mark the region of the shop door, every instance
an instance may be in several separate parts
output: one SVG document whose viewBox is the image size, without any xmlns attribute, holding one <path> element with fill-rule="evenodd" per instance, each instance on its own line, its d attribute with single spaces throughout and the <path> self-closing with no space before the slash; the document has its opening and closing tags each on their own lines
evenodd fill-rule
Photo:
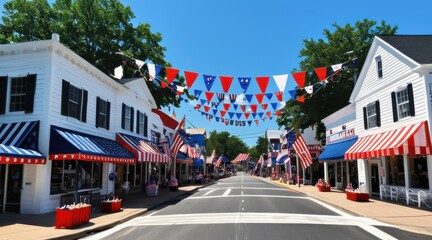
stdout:
<svg viewBox="0 0 432 240">
<path fill-rule="evenodd" d="M 6 195 L 5 212 L 20 212 L 20 203 L 21 197 L 22 181 L 23 165 L 18 165 L 10 164 L 8 165 L 9 169 L 8 171 L 7 188 Z"/>
<path fill-rule="evenodd" d="M 376 164 L 372 164 L 371 167 L 371 183 L 372 193 L 379 193 L 379 176 L 378 165 Z"/>
<path fill-rule="evenodd" d="M 6 171 L 6 165 L 4 164 L 0 164 L 0 213 L 3 213 L 4 211 L 4 207 L 5 187 L 6 177 L 5 179 Z"/>
</svg>

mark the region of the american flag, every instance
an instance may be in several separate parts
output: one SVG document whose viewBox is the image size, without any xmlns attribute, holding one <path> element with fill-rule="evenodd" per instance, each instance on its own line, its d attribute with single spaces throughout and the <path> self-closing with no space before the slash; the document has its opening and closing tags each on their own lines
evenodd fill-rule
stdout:
<svg viewBox="0 0 432 240">
<path fill-rule="evenodd" d="M 223 157 L 222 159 L 222 154 L 217 161 L 215 165 L 215 167 L 219 167 L 221 165 Z"/>
<path fill-rule="evenodd" d="M 180 149 L 184 142 L 179 132 L 180 131 L 184 128 L 185 122 L 185 116 L 184 116 L 177 127 L 175 131 L 174 135 L 172 139 L 172 143 L 170 148 L 170 152 L 171 152 L 175 160 Z"/>
<path fill-rule="evenodd" d="M 287 143 L 286 149 L 290 149 L 292 145 L 293 145 L 296 140 L 296 134 L 294 129 L 291 129 L 291 130 L 287 132 L 285 136 Z"/>
<path fill-rule="evenodd" d="M 312 163 L 312 158 L 310 153 L 308 149 L 304 139 L 301 134 L 299 136 L 295 142 L 294 141 L 293 147 L 295 150 L 298 158 L 299 157 L 300 158 L 303 168 L 305 169 L 311 165 Z"/>
</svg>

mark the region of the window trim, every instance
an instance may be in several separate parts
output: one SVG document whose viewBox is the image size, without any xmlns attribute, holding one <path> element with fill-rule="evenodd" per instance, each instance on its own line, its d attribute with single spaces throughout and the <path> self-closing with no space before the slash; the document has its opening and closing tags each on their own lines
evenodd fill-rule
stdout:
<svg viewBox="0 0 432 240">
<path fill-rule="evenodd" d="M 377 72 L 378 79 L 382 79 L 383 77 L 383 71 L 382 60 L 381 56 L 377 56 L 376 58 L 375 56 L 375 60 Z"/>
</svg>

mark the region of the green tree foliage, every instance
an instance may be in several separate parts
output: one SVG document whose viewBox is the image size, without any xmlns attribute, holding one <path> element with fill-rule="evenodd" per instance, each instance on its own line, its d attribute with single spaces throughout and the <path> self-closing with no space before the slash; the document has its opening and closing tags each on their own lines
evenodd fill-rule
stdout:
<svg viewBox="0 0 432 240">
<path fill-rule="evenodd" d="M 376 21 L 365 19 L 361 21 L 357 21 L 354 25 L 348 24 L 341 26 L 337 24 L 333 24 L 334 32 L 326 28 L 323 32 L 325 39 L 304 39 L 304 46 L 300 52 L 299 57 L 303 59 L 300 63 L 300 70 L 294 71 L 307 71 L 308 73 L 305 86 L 312 85 L 320 81 L 313 72 L 315 68 L 346 62 L 356 58 L 356 63 L 349 66 L 347 71 L 343 71 L 329 79 L 328 83 L 324 85 L 319 84 L 315 85 L 313 95 L 305 94 L 306 99 L 304 103 L 301 103 L 296 100 L 289 100 L 286 104 L 285 110 L 277 120 L 278 126 L 283 126 L 287 129 L 304 129 L 310 127 L 317 127 L 316 136 L 317 141 L 325 139 L 325 128 L 321 120 L 349 104 L 349 100 L 354 84 L 354 72 L 358 74 L 363 65 L 372 42 L 375 35 L 390 35 L 395 34 L 398 28 L 390 26 L 383 21 L 378 26 Z M 298 89 L 297 97 L 306 93 Z"/>
<path fill-rule="evenodd" d="M 216 131 L 211 131 L 209 136 L 207 140 L 207 148 L 206 152 L 207 156 L 210 156 L 214 148 L 218 156 L 224 154 L 228 159 L 233 160 L 241 153 L 247 153 L 248 149 L 247 145 L 239 138 L 236 136 L 231 136 L 229 132 L 223 131 L 219 133 Z"/>
<path fill-rule="evenodd" d="M 51 5 L 45 0 L 13 0 L 5 3 L 2 20 L 4 24 L 0 24 L 0 43 L 31 41 L 50 39 L 53 32 L 59 34 L 62 43 L 108 75 L 112 74 L 115 67 L 124 64 L 124 77 L 148 76 L 143 67 L 140 72 L 132 59 L 150 60 L 154 63 L 163 66 L 171 66 L 165 60 L 165 47 L 160 45 L 162 38 L 161 33 L 152 33 L 149 24 L 138 24 L 134 26 L 131 22 L 135 17 L 130 7 L 125 7 L 117 0 L 57 0 Z M 146 81 L 159 107 L 173 104 L 178 107 L 180 102 L 175 93 L 168 88 L 162 88 L 150 82 Z M 122 51 L 123 55 L 115 54 Z M 162 78 L 165 73 L 161 72 Z"/>
</svg>

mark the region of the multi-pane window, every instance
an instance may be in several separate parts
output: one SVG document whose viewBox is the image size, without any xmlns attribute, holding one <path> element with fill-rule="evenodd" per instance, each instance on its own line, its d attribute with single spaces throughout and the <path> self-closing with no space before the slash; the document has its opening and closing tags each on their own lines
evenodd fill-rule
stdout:
<svg viewBox="0 0 432 240">
<path fill-rule="evenodd" d="M 104 100 L 98 97 L 97 96 L 96 114 L 96 127 L 101 128 L 109 129 L 110 113 L 110 102 Z"/>
<path fill-rule="evenodd" d="M 396 98 L 398 114 L 398 118 L 400 119 L 405 117 L 410 116 L 410 110 L 408 94 L 408 90 L 406 88 L 398 92 L 396 92 Z"/>
<path fill-rule="evenodd" d="M 122 118 L 121 125 L 122 129 L 133 132 L 134 111 L 133 107 L 131 107 L 123 103 L 122 106 Z"/>
<path fill-rule="evenodd" d="M 142 135 L 146 135 L 145 130 L 145 114 L 138 111 L 138 128 L 137 133 Z"/>
<path fill-rule="evenodd" d="M 382 78 L 383 76 L 383 74 L 382 61 L 380 56 L 379 56 L 375 58 L 376 62 L 376 66 L 377 70 L 378 78 Z"/>
<path fill-rule="evenodd" d="M 377 117 L 376 104 L 374 103 L 367 105 L 366 110 L 367 114 L 367 118 L 368 128 L 376 127 L 377 125 Z"/>
<path fill-rule="evenodd" d="M 87 104 L 88 92 L 85 90 L 72 85 L 68 81 L 63 80 L 62 85 L 62 95 L 61 110 L 61 114 L 67 116 L 75 118 L 83 122 L 86 122 L 87 108 Z"/>
<path fill-rule="evenodd" d="M 24 111 L 25 107 L 25 103 L 27 86 L 27 78 L 25 77 L 18 77 L 16 78 L 12 78 L 11 81 L 10 98 L 10 102 L 9 111 L 11 112 Z"/>
</svg>

